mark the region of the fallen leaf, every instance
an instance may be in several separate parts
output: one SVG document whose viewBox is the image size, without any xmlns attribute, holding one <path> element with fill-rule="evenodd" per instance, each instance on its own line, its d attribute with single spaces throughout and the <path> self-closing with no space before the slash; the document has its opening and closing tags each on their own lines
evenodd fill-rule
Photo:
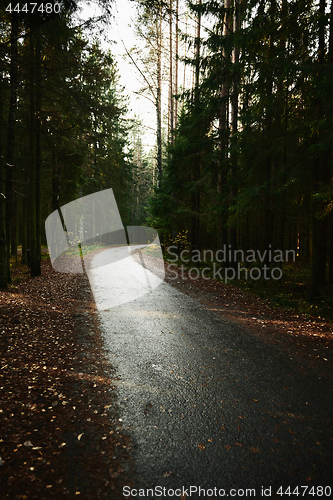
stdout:
<svg viewBox="0 0 333 500">
<path fill-rule="evenodd" d="M 224 445 L 224 446 L 228 451 L 231 450 L 231 446 L 227 444 Z"/>
<path fill-rule="evenodd" d="M 203 450 L 205 449 L 205 445 L 200 443 L 199 442 L 198 447 Z"/>
<path fill-rule="evenodd" d="M 250 449 L 251 452 L 256 453 L 260 453 L 260 450 L 258 448 L 252 447 Z"/>
<path fill-rule="evenodd" d="M 120 476 L 120 472 L 116 471 L 112 472 L 110 472 L 110 477 L 113 479 L 115 479 L 119 477 Z"/>
</svg>

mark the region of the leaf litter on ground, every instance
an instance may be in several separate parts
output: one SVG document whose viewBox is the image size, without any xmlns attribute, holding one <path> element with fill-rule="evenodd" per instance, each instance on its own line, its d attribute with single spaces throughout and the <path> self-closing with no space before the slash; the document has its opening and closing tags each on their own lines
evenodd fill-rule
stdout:
<svg viewBox="0 0 333 500">
<path fill-rule="evenodd" d="M 117 498 L 123 484 L 131 484 L 130 473 L 123 472 L 124 463 L 131 471 L 130 441 L 122 429 L 115 401 L 114 382 L 112 370 L 105 357 L 94 304 L 88 280 L 84 275 L 56 273 L 48 260 L 42 260 L 42 276 L 34 278 L 29 277 L 27 268 L 21 267 L 13 270 L 13 283 L 5 290 L 0 291 L 0 344 L 1 354 L 0 377 L 0 482 L 1 498 L 20 499 L 29 498 L 70 498 L 79 494 L 85 499 L 108 498 Z"/>
</svg>

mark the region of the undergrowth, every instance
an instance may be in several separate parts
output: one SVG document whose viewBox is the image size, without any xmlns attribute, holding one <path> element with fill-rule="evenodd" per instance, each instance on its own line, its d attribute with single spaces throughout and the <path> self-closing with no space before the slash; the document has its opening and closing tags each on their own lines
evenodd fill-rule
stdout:
<svg viewBox="0 0 333 500">
<path fill-rule="evenodd" d="M 293 312 L 310 316 L 314 316 L 331 321 L 333 320 L 333 284 L 326 284 L 322 287 L 320 296 L 315 300 L 310 300 L 309 296 L 311 273 L 310 267 L 308 263 L 298 263 L 285 264 L 283 268 L 283 275 L 281 281 L 271 280 L 246 281 L 242 280 L 232 283 L 242 289 L 255 294 L 259 296 L 273 308 L 281 307 Z"/>
</svg>

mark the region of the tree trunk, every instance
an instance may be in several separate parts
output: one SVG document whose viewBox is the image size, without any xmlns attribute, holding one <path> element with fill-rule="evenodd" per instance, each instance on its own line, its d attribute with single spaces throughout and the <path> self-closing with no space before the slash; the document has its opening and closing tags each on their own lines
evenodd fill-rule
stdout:
<svg viewBox="0 0 333 500">
<path fill-rule="evenodd" d="M 267 186 L 265 195 L 263 199 L 263 207 L 264 215 L 262 239 L 261 237 L 263 251 L 267 250 L 273 241 L 274 215 L 272 205 L 272 192 L 271 181 L 274 168 L 272 158 L 272 152 L 274 139 L 273 134 L 273 126 L 274 116 L 272 106 L 274 83 L 274 73 L 271 62 L 266 79 L 266 107 L 265 111 L 266 115 L 264 119 L 264 129 L 266 144 L 266 149 L 263 176 L 263 181 Z M 273 61 L 274 57 L 274 45 L 276 41 L 272 33 L 270 34 L 269 43 L 269 61 Z M 276 1 L 272 0 L 270 11 L 271 24 L 274 25 L 276 18 L 277 10 Z M 268 253 L 268 251 L 264 260 L 264 264 L 269 268 L 271 264 Z M 270 277 L 270 271 L 268 271 L 265 276 Z"/>
<path fill-rule="evenodd" d="M 156 107 L 157 129 L 157 161 L 158 183 L 158 187 L 161 187 L 162 181 L 162 115 L 161 111 L 162 91 L 162 26 L 162 9 L 161 4 L 156 19 L 156 27 L 157 49 L 157 78 L 156 101 Z"/>
<path fill-rule="evenodd" d="M 329 262 L 329 283 L 332 284 L 333 284 L 333 213 L 331 213 L 330 218 L 330 243 Z"/>
<path fill-rule="evenodd" d="M 36 123 L 35 119 L 36 113 L 35 88 L 35 81 L 36 77 L 35 72 L 35 39 L 32 34 L 29 39 L 29 136 L 28 157 L 30 178 L 29 201 L 29 224 L 30 228 L 29 233 L 29 247 L 31 276 L 35 276 L 35 272 L 37 269 L 37 252 L 36 215 L 36 144 Z"/>
<path fill-rule="evenodd" d="M 21 198 L 21 217 L 20 221 L 21 229 L 21 235 L 20 233 L 22 247 L 21 264 L 26 266 L 27 262 L 27 254 L 26 256 L 27 250 L 27 214 L 26 205 L 27 203 L 26 198 L 25 196 Z"/>
<path fill-rule="evenodd" d="M 18 49 L 17 45 L 18 41 L 18 14 L 12 11 L 11 18 L 10 56 L 10 97 L 8 123 L 7 145 L 6 168 L 6 232 L 7 254 L 7 279 L 9 283 L 11 281 L 10 270 L 10 246 L 12 230 L 13 214 L 13 177 L 15 161 L 15 140 L 16 120 L 17 98 L 18 74 Z"/>
<path fill-rule="evenodd" d="M 238 130 L 238 110 L 239 88 L 239 72 L 238 68 L 240 52 L 238 46 L 234 44 L 233 53 L 233 90 L 231 102 L 231 134 L 234 138 L 234 140 Z M 241 24 L 240 11 L 240 4 L 241 0 L 234 0 L 234 6 L 233 29 L 234 36 L 240 28 Z"/>
<path fill-rule="evenodd" d="M 330 67 L 330 71 L 329 78 L 333 71 L 333 2 L 331 2 L 330 21 L 329 33 L 328 56 L 328 66 Z M 331 208 L 330 221 L 330 245 L 329 268 L 329 283 L 333 285 L 333 212 Z M 332 163 L 332 149 L 330 149 L 330 153 L 331 161 Z"/>
<path fill-rule="evenodd" d="M 41 130 L 41 77 L 42 79 L 41 70 L 41 55 L 40 38 L 37 36 L 35 56 L 36 78 L 36 83 L 35 87 L 36 95 L 36 115 L 35 119 L 36 127 L 36 161 L 35 165 L 36 169 L 36 188 L 35 192 L 36 206 L 36 255 L 34 261 L 33 259 L 34 265 L 32 271 L 34 276 L 41 276 L 41 202 Z"/>
<path fill-rule="evenodd" d="M 329 34 L 328 53 L 328 60 L 329 64 L 332 64 L 333 62 L 333 2 L 331 2 L 330 21 L 329 30 Z"/>
<path fill-rule="evenodd" d="M 232 86 L 231 109 L 231 133 L 232 149 L 230 154 L 231 166 L 231 177 L 232 181 L 231 188 L 231 205 L 237 194 L 237 186 L 236 181 L 238 177 L 237 173 L 238 167 L 238 159 L 236 143 L 237 143 L 238 121 L 238 117 L 239 111 L 238 107 L 239 95 L 239 67 L 238 69 L 240 52 L 237 44 L 234 44 L 233 51 L 233 77 Z M 233 31 L 234 36 L 240 28 L 241 22 L 240 4 L 241 0 L 234 0 Z M 233 249 L 237 248 L 237 227 L 231 227 L 229 233 L 229 241 Z M 235 268 L 237 264 L 233 263 Z"/>
<path fill-rule="evenodd" d="M 200 151 L 197 140 L 194 149 L 194 157 L 191 171 L 192 191 L 191 209 L 192 213 L 191 218 L 191 237 L 192 249 L 200 249 L 200 191 L 198 185 L 198 181 L 200 180 L 201 170 L 201 164 Z M 193 108 L 198 110 L 199 114 L 200 98 L 199 94 L 200 72 L 200 62 L 201 32 L 201 13 L 199 9 L 197 20 L 197 26 L 195 44 L 195 76 L 194 99 Z M 198 0 L 197 4 L 200 9 L 202 4 L 202 0 Z M 202 139 L 199 135 L 198 140 Z"/>
<path fill-rule="evenodd" d="M 326 279 L 327 247 L 328 238 L 327 237 L 327 218 L 322 218 L 324 206 L 321 200 L 314 200 L 312 195 L 312 236 L 311 279 L 310 298 L 315 299 L 320 295 L 321 289 L 321 285 L 325 283 Z M 325 33 L 326 21 L 325 16 L 326 0 L 320 0 L 319 5 L 318 28 L 318 69 L 316 77 L 318 83 L 324 80 L 324 72 L 326 48 L 325 43 Z M 316 190 L 320 190 L 322 185 L 328 185 L 330 181 L 330 176 L 329 153 L 319 150 L 318 155 L 313 158 L 313 176 Z M 325 112 L 325 104 L 321 95 L 316 95 L 314 113 L 317 120 L 321 120 Z M 318 133 L 314 140 L 314 144 L 319 143 L 320 139 Z"/>
<path fill-rule="evenodd" d="M 178 30 L 179 30 L 178 26 L 179 18 L 179 0 L 176 0 L 176 15 L 175 40 L 175 83 L 174 87 L 176 96 L 178 94 L 178 61 L 179 53 L 178 55 L 179 49 L 179 35 Z M 175 104 L 174 109 L 174 126 L 175 130 L 177 128 L 178 106 L 178 101 L 177 97 L 176 97 L 174 103 Z"/>
<path fill-rule="evenodd" d="M 6 206 L 5 183 L 5 164 L 4 159 L 3 136 L 3 102 L 2 95 L 0 95 L 0 288 L 6 288 L 7 284 L 7 255 L 6 232 Z M 0 73 L 0 81 L 2 84 L 2 76 Z"/>
<path fill-rule="evenodd" d="M 174 101 L 173 68 L 173 15 L 172 11 L 173 7 L 173 0 L 169 0 L 169 97 L 168 128 L 168 132 L 169 140 L 172 147 L 174 138 Z"/>
<path fill-rule="evenodd" d="M 222 56 L 224 65 L 222 73 L 222 79 L 220 93 L 221 103 L 219 113 L 219 170 L 217 176 L 217 193 L 220 195 L 221 203 L 225 203 L 228 196 L 227 189 L 227 172 L 228 168 L 226 163 L 228 147 L 229 125 L 229 121 L 228 117 L 229 113 L 229 76 L 226 69 L 230 59 L 230 51 L 223 47 Z M 221 246 L 228 243 L 228 231 L 226 226 L 227 218 L 226 213 L 227 211 L 225 206 L 220 217 L 218 245 Z M 231 0 L 225 0 L 224 8 L 223 29 L 223 36 L 224 38 L 230 35 L 232 27 L 231 22 Z"/>
<path fill-rule="evenodd" d="M 13 191 L 12 208 L 12 214 L 11 235 L 11 257 L 15 257 L 15 262 L 17 265 L 17 218 L 18 214 L 17 213 L 18 209 L 17 204 L 17 197 L 15 193 Z"/>
<path fill-rule="evenodd" d="M 319 265 L 318 236 L 319 231 L 318 224 L 318 220 L 314 212 L 314 202 L 312 201 L 312 212 L 311 235 L 311 272 L 310 295 L 310 300 L 314 300 L 320 297 L 321 291 L 320 287 L 319 270 Z"/>
</svg>

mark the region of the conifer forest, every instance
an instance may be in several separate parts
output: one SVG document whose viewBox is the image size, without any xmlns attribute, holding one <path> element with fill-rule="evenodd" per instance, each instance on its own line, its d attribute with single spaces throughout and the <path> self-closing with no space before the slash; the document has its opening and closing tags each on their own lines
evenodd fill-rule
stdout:
<svg viewBox="0 0 333 500">
<path fill-rule="evenodd" d="M 333 0 L 0 0 L 0 500 L 52 499 L 117 500 L 128 498 L 172 499 L 265 498 L 332 498 L 333 250 Z"/>
<path fill-rule="evenodd" d="M 46 217 L 61 206 L 81 196 L 112 187 L 124 224 L 143 224 L 157 228 L 164 247 L 175 242 L 190 250 L 222 249 L 266 252 L 294 250 L 299 269 L 308 269 L 307 300 L 316 301 L 333 283 L 333 176 L 332 153 L 333 23 L 332 2 L 325 0 L 196 0 L 133 0 L 136 10 L 136 31 L 145 48 L 140 52 L 129 46 L 126 55 L 137 77 L 142 80 L 141 94 L 152 102 L 155 112 L 154 145 L 149 153 L 144 149 L 140 119 L 127 115 L 127 96 L 119 82 L 119 71 L 111 48 L 105 48 L 100 37 L 88 35 L 92 25 L 97 22 L 101 34 L 106 25 L 113 25 L 113 0 L 97 0 L 101 14 L 98 20 L 89 19 L 79 23 L 75 15 L 85 2 L 63 0 L 31 3 L 1 1 L 0 42 L 0 285 L 3 289 L 11 280 L 11 263 L 28 259 L 32 277 L 40 275 L 41 249 L 46 244 L 44 225 Z"/>
</svg>

